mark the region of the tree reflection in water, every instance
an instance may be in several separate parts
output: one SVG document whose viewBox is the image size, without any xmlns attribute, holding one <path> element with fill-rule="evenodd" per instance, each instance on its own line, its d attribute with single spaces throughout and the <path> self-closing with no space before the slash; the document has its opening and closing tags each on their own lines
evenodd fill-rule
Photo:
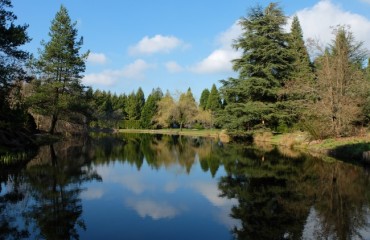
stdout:
<svg viewBox="0 0 370 240">
<path fill-rule="evenodd" d="M 354 239 L 358 238 L 362 239 L 362 235 L 369 225 L 369 206 L 370 194 L 368 172 L 361 167 L 339 162 L 326 163 L 320 159 L 315 159 L 305 156 L 290 158 L 282 155 L 274 148 L 266 152 L 254 149 L 241 149 L 228 152 L 228 156 L 224 162 L 227 176 L 220 178 L 219 187 L 224 197 L 237 199 L 239 204 L 232 208 L 231 217 L 241 220 L 241 227 L 234 227 L 233 234 L 238 239 Z M 232 157 L 230 152 L 234 152 Z"/>
<path fill-rule="evenodd" d="M 0 222 L 1 226 L 0 231 L 0 239 L 19 239 L 26 238 L 49 239 L 78 239 L 77 227 L 85 228 L 83 220 L 81 219 L 82 207 L 79 195 L 83 189 L 81 187 L 84 182 L 94 180 L 99 180 L 100 178 L 95 172 L 83 167 L 89 159 L 84 151 L 86 143 L 83 139 L 74 139 L 67 141 L 59 142 L 53 145 L 41 147 L 37 156 L 28 162 L 27 166 L 17 169 L 15 174 L 11 172 L 2 172 L 1 177 L 6 179 L 7 192 L 0 197 L 0 209 L 2 212 Z"/>
<path fill-rule="evenodd" d="M 0 239 L 42 238 L 47 239 L 78 239 L 80 229 L 88 228 L 82 218 L 83 205 L 80 197 L 85 181 L 102 180 L 93 169 L 98 165 L 119 162 L 133 166 L 140 172 L 144 163 L 154 170 L 172 168 L 191 176 L 191 172 L 197 166 L 212 177 L 225 175 L 217 179 L 221 197 L 232 199 L 237 203 L 231 210 L 230 217 L 240 222 L 230 230 L 236 239 L 352 239 L 365 237 L 365 233 L 370 234 L 368 228 L 370 191 L 368 171 L 362 167 L 339 162 L 327 162 L 300 154 L 287 149 L 280 149 L 270 146 L 262 146 L 254 147 L 237 144 L 219 144 L 216 140 L 208 139 L 171 136 L 125 134 L 127 135 L 98 135 L 89 140 L 77 139 L 42 147 L 37 155 L 26 166 L 7 170 L 1 167 L 0 178 Z"/>
</svg>

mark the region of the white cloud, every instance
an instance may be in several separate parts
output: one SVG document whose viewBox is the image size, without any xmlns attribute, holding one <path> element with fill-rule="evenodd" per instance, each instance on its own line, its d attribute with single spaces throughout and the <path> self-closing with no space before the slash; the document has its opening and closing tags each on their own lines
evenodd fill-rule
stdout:
<svg viewBox="0 0 370 240">
<path fill-rule="evenodd" d="M 231 50 L 223 49 L 218 49 L 214 51 L 211 54 L 191 68 L 192 72 L 204 74 L 202 73 L 208 73 L 227 72 L 232 70 L 232 65 L 231 61 L 239 56 L 240 55 L 236 52 Z"/>
<path fill-rule="evenodd" d="M 370 0 L 361 0 L 362 2 L 370 4 Z"/>
<path fill-rule="evenodd" d="M 305 39 L 310 38 L 317 39 L 323 44 L 329 44 L 334 37 L 332 33 L 332 27 L 335 27 L 339 25 L 345 25 L 350 26 L 350 30 L 354 35 L 357 41 L 363 41 L 366 48 L 370 49 L 370 41 L 368 41 L 368 37 L 370 34 L 370 20 L 365 17 L 361 15 L 345 11 L 338 5 L 333 4 L 330 0 L 322 0 L 315 5 L 311 8 L 306 8 L 297 12 L 296 14 L 299 18 Z"/>
<path fill-rule="evenodd" d="M 134 62 L 124 67 L 121 73 L 123 77 L 135 79 L 141 79 L 145 78 L 144 73 L 147 70 L 154 67 L 153 65 L 149 64 L 143 60 L 141 59 L 139 59 Z"/>
<path fill-rule="evenodd" d="M 99 73 L 88 74 L 82 79 L 83 83 L 87 85 L 96 84 L 100 85 L 111 86 L 118 82 L 121 79 L 134 79 L 136 80 L 145 78 L 145 72 L 150 69 L 156 67 L 153 65 L 148 63 L 141 59 L 139 59 L 134 62 L 125 66 L 121 69 L 115 70 L 105 70 Z"/>
<path fill-rule="evenodd" d="M 173 36 L 169 36 L 155 35 L 154 37 L 150 38 L 146 36 L 136 44 L 136 45 L 129 48 L 129 53 L 133 55 L 138 54 L 144 54 L 163 53 L 167 53 L 176 48 L 184 44 L 183 43 L 180 39 L 179 39 Z"/>
<path fill-rule="evenodd" d="M 193 183 L 192 187 L 196 190 L 207 199 L 211 203 L 215 206 L 219 207 L 227 205 L 230 205 L 230 200 L 226 199 L 227 198 L 220 197 L 221 192 L 218 189 L 216 184 L 209 182 L 197 182 Z"/>
<path fill-rule="evenodd" d="M 228 72 L 232 71 L 232 65 L 231 60 L 240 57 L 241 53 L 232 48 L 233 41 L 239 37 L 242 32 L 241 28 L 237 21 L 228 29 L 224 32 L 219 35 L 216 41 L 219 47 L 211 53 L 205 58 L 191 67 L 189 68 L 193 72 L 202 74 L 204 73 L 208 74 L 209 73 Z"/>
<path fill-rule="evenodd" d="M 89 57 L 88 55 L 87 61 L 95 64 L 105 64 L 107 61 L 107 57 L 102 53 L 98 53 L 90 52 Z"/>
<path fill-rule="evenodd" d="M 145 218 L 146 216 L 150 217 L 154 220 L 156 220 L 175 217 L 180 212 L 174 207 L 169 205 L 169 204 L 162 202 L 157 202 L 149 200 L 127 200 L 126 202 L 128 206 L 132 207 L 137 212 L 140 217 Z"/>
<path fill-rule="evenodd" d="M 233 41 L 240 37 L 240 36 L 242 33 L 242 29 L 239 23 L 239 20 L 235 22 L 234 23 L 230 28 L 223 32 L 218 36 L 217 41 L 223 48 L 227 48 L 231 49 L 231 45 L 233 44 Z"/>
<path fill-rule="evenodd" d="M 177 62 L 173 61 L 170 61 L 166 63 L 165 62 L 165 66 L 168 72 L 173 73 L 177 73 L 183 71 L 183 69 Z"/>
</svg>

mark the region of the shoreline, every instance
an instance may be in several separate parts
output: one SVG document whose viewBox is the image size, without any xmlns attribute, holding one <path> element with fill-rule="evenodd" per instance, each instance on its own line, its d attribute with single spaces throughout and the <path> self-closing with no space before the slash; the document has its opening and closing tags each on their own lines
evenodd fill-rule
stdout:
<svg viewBox="0 0 370 240">
<path fill-rule="evenodd" d="M 325 156 L 332 157 L 338 160 L 357 162 L 363 162 L 370 163 L 370 159 L 366 156 L 370 154 L 370 133 L 360 137 L 354 137 L 332 138 L 321 140 L 311 140 L 306 132 L 301 132 L 278 134 L 273 134 L 270 132 L 260 132 L 262 133 L 257 133 L 252 137 L 254 138 L 253 143 L 259 146 L 259 143 L 267 143 L 275 146 L 279 146 L 299 151 L 305 151 L 314 155 L 319 154 Z M 181 132 L 179 129 L 160 129 L 156 130 L 146 129 L 120 129 L 115 131 L 119 133 L 137 133 L 160 134 L 185 136 L 202 137 L 208 137 L 218 139 L 222 142 L 226 143 L 231 141 L 231 137 L 227 134 L 225 130 L 216 129 L 210 130 L 183 129 Z"/>
<path fill-rule="evenodd" d="M 358 163 L 360 162 L 370 164 L 370 159 L 368 156 L 370 153 L 370 133 L 363 136 L 352 137 L 332 138 L 320 140 L 310 140 L 308 134 L 303 132 L 289 133 L 273 135 L 272 133 L 266 132 L 255 134 L 254 143 L 268 143 L 272 145 L 287 147 L 294 150 L 305 151 L 312 154 L 319 154 L 335 158 L 339 160 L 354 162 Z"/>
<path fill-rule="evenodd" d="M 220 139 L 221 141 L 228 142 L 231 140 L 224 130 L 215 129 L 211 130 L 204 130 L 188 129 L 184 129 L 181 131 L 178 129 L 118 129 L 120 130 L 115 130 L 116 133 L 141 133 L 154 134 L 175 135 L 183 136 L 200 137 L 207 137 L 216 139 Z"/>
</svg>

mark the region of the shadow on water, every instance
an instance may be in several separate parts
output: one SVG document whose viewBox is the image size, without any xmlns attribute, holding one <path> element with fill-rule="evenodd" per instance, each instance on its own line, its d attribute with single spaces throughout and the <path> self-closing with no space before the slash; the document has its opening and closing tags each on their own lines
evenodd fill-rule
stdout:
<svg viewBox="0 0 370 240">
<path fill-rule="evenodd" d="M 90 139 L 73 139 L 40 148 L 38 152 L 27 164 L 22 167 L 0 172 L 0 239 L 20 239 L 25 238 L 48 239 L 79 239 L 79 232 L 90 229 L 82 218 L 83 207 L 80 195 L 86 182 L 102 180 L 92 166 L 103 165 L 108 166 L 112 163 L 120 163 L 133 166 L 140 171 L 146 163 L 153 171 L 175 167 L 191 177 L 192 170 L 199 166 L 204 173 L 217 178 L 220 197 L 226 199 L 233 199 L 235 203 L 229 216 L 239 222 L 229 230 L 235 239 L 352 239 L 370 236 L 369 226 L 370 182 L 369 173 L 365 168 L 338 161 L 329 163 L 288 149 L 269 146 L 249 146 L 238 144 L 219 144 L 216 140 L 176 136 L 125 134 L 118 135 L 104 134 L 94 134 Z"/>
<path fill-rule="evenodd" d="M 349 162 L 357 164 L 362 163 L 366 165 L 370 165 L 370 142 L 365 143 L 364 141 L 363 143 L 359 143 L 349 144 L 341 146 L 336 147 L 336 148 L 329 152 L 329 155 L 338 159 Z"/>
</svg>

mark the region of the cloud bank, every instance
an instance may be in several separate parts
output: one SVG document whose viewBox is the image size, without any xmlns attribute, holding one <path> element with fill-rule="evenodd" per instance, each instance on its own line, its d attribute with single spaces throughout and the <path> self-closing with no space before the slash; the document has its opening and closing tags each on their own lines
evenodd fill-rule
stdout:
<svg viewBox="0 0 370 240">
<path fill-rule="evenodd" d="M 146 36 L 135 45 L 130 47 L 128 52 L 132 55 L 145 54 L 164 53 L 168 53 L 176 48 L 177 48 L 183 45 L 183 42 L 179 39 L 173 36 L 169 36 L 155 35 L 155 36 L 151 38 L 147 36 Z"/>
<path fill-rule="evenodd" d="M 90 54 L 88 56 L 87 61 L 94 64 L 105 64 L 107 61 L 107 57 L 102 53 L 98 53 L 90 52 Z"/>
<path fill-rule="evenodd" d="M 142 59 L 138 59 L 132 63 L 125 66 L 121 69 L 115 70 L 105 70 L 99 73 L 87 74 L 82 80 L 83 83 L 87 85 L 94 84 L 102 85 L 107 86 L 111 86 L 117 83 L 121 79 L 129 79 L 136 80 L 145 79 L 145 73 L 146 71 L 155 67 L 154 65 L 148 63 Z"/>
<path fill-rule="evenodd" d="M 140 217 L 144 218 L 148 216 L 154 220 L 167 219 L 165 218 L 169 219 L 174 217 L 179 214 L 179 210 L 178 210 L 174 207 L 164 202 L 157 202 L 150 200 L 128 200 L 127 199 L 126 204 L 131 207 L 137 212 Z"/>
<path fill-rule="evenodd" d="M 241 56 L 241 53 L 232 48 L 233 41 L 238 38 L 242 34 L 242 30 L 237 20 L 230 28 L 220 34 L 216 40 L 216 42 L 219 47 L 212 52 L 206 57 L 202 60 L 190 67 L 190 71 L 200 74 L 208 74 L 224 72 L 232 72 L 232 65 L 231 60 L 232 60 Z"/>
<path fill-rule="evenodd" d="M 370 35 L 370 20 L 361 15 L 349 12 L 344 10 L 338 5 L 333 4 L 330 0 L 322 0 L 312 7 L 301 10 L 296 13 L 300 21 L 304 36 L 304 39 L 312 38 L 313 39 L 318 40 L 325 45 L 331 42 L 334 37 L 332 33 L 333 27 L 340 25 L 345 25 L 350 27 L 350 31 L 353 32 L 354 36 L 357 41 L 363 41 L 366 48 L 370 49 L 370 41 L 367 39 Z M 290 29 L 291 20 L 288 24 Z"/>
</svg>

